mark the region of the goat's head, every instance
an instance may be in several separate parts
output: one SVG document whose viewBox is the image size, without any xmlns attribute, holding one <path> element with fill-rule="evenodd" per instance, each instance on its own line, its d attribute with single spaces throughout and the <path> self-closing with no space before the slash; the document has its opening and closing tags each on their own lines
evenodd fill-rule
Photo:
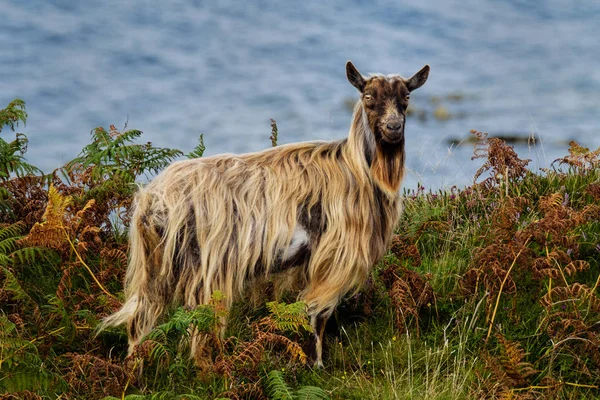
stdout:
<svg viewBox="0 0 600 400">
<path fill-rule="evenodd" d="M 378 74 L 365 79 L 349 60 L 346 65 L 347 77 L 351 84 L 359 90 L 362 103 L 368 119 L 368 123 L 375 137 L 375 142 L 379 145 L 398 145 L 404 143 L 404 136 L 405 116 L 409 101 L 410 93 L 424 84 L 427 80 L 430 68 L 426 65 L 408 80 L 398 75 L 392 75 L 385 77 Z"/>
</svg>

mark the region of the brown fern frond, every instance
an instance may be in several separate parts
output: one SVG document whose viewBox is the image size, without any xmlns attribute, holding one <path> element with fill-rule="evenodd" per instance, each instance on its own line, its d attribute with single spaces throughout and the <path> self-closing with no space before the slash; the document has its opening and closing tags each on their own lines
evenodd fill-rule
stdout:
<svg viewBox="0 0 600 400">
<path fill-rule="evenodd" d="M 13 179 L 2 183 L 7 190 L 11 197 L 7 200 L 11 213 L 0 213 L 0 223 L 13 223 L 21 220 L 27 226 L 28 230 L 37 222 L 41 221 L 47 202 L 47 193 L 44 187 L 43 177 L 30 175 Z"/>
<path fill-rule="evenodd" d="M 232 388 L 220 394 L 219 394 L 218 398 L 225 398 L 233 400 L 251 399 L 260 400 L 267 400 L 268 398 L 263 391 L 259 381 L 254 382 L 243 383 L 235 383 Z"/>
<path fill-rule="evenodd" d="M 73 264 L 70 264 L 62 269 L 63 274 L 58 284 L 56 292 L 56 296 L 63 301 L 70 298 L 70 293 L 72 286 L 72 276 L 75 269 Z"/>
<path fill-rule="evenodd" d="M 594 183 L 590 184 L 586 187 L 585 192 L 594 198 L 597 202 L 600 201 L 600 183 Z"/>
<path fill-rule="evenodd" d="M 538 372 L 530 362 L 526 361 L 527 355 L 518 342 L 508 340 L 500 334 L 496 334 L 499 346 L 499 353 L 496 357 L 486 353 L 483 354 L 486 369 L 492 373 L 490 381 L 494 383 L 492 388 L 492 392 L 496 398 L 527 398 L 528 392 L 526 391 L 522 392 L 513 390 L 520 388 L 527 388 L 533 378 Z"/>
<path fill-rule="evenodd" d="M 587 148 L 579 145 L 576 141 L 570 141 L 569 155 L 565 157 L 556 160 L 553 163 L 565 164 L 583 171 L 591 170 L 600 166 L 600 147 L 594 151 L 591 151 Z"/>
<path fill-rule="evenodd" d="M 238 353 L 232 357 L 231 362 L 234 364 L 238 365 L 238 369 L 241 366 L 246 366 L 253 370 L 257 366 L 263 355 L 265 350 L 263 341 L 265 337 L 260 337 L 252 342 L 244 342 Z"/>
<path fill-rule="evenodd" d="M 64 232 L 61 227 L 49 222 L 44 223 L 36 223 L 31 230 L 25 239 L 30 246 L 36 246 L 50 248 L 54 249 L 60 252 L 64 252 L 68 249 L 69 245 L 66 239 Z"/>
<path fill-rule="evenodd" d="M 545 247 L 567 249 L 572 253 L 571 256 L 576 257 L 578 253 L 578 245 L 577 236 L 573 234 L 568 234 L 575 228 L 585 223 L 591 218 L 593 214 L 589 214 L 592 210 L 588 208 L 579 211 L 574 209 L 569 206 L 569 199 L 567 194 L 556 193 L 542 197 L 539 202 L 539 208 L 543 215 L 541 219 L 532 222 L 520 231 L 517 236 L 523 235 L 532 237 L 534 241 Z"/>
<path fill-rule="evenodd" d="M 558 286 L 553 288 L 540 299 L 542 306 L 550 311 L 551 308 L 559 304 L 569 304 L 582 305 L 594 312 L 600 312 L 600 300 L 592 290 L 587 285 L 576 282 L 568 286 Z"/>
<path fill-rule="evenodd" d="M 521 215 L 530 203 L 529 200 L 524 197 L 506 197 L 499 201 L 496 205 L 489 218 L 491 225 L 491 230 L 488 237 L 491 242 L 490 244 L 496 244 L 503 241 L 506 242 L 517 239 L 515 234 L 519 228 L 519 220 Z"/>
<path fill-rule="evenodd" d="M 295 362 L 299 362 L 303 365 L 305 365 L 307 361 L 307 356 L 300 345 L 300 344 L 282 335 L 266 332 L 259 335 L 260 339 L 266 343 L 272 346 L 278 346 L 279 348 L 283 348 L 290 358 L 290 361 Z"/>
<path fill-rule="evenodd" d="M 37 394 L 30 391 L 24 390 L 24 391 L 9 393 L 0 394 L 0 400 L 41 400 L 44 398 L 43 397 Z"/>
<path fill-rule="evenodd" d="M 539 202 L 539 209 L 545 213 L 558 210 L 558 209 L 562 208 L 563 204 L 563 194 L 558 192 L 542 197 Z"/>
<path fill-rule="evenodd" d="M 96 203 L 95 199 L 90 199 L 85 205 L 85 206 L 76 213 L 76 217 L 80 220 L 82 220 L 84 217 L 86 212 L 91 211 L 93 207 L 94 207 Z"/>
<path fill-rule="evenodd" d="M 461 288 L 464 293 L 474 293 L 478 290 L 484 290 L 490 294 L 492 299 L 498 293 L 504 280 L 503 293 L 516 293 L 516 283 L 511 275 L 507 276 L 509 267 L 514 263 L 518 265 L 528 265 L 531 258 L 531 252 L 528 248 L 514 242 L 508 242 L 506 243 L 495 243 L 483 248 L 476 249 L 470 268 L 459 281 Z"/>
<path fill-rule="evenodd" d="M 538 257 L 533 261 L 532 268 L 535 277 L 538 279 L 545 276 L 554 279 L 558 279 L 560 276 L 560 271 L 552 261 L 547 257 Z"/>
<path fill-rule="evenodd" d="M 571 261 L 564 269 L 566 273 L 566 274 L 570 276 L 583 271 L 589 270 L 590 266 L 589 262 L 588 262 L 584 260 L 574 260 L 576 261 Z"/>
<path fill-rule="evenodd" d="M 118 261 L 119 265 L 123 266 L 127 265 L 128 259 L 126 252 L 119 248 L 114 248 L 108 249 L 110 248 L 103 247 L 100 252 L 101 257 L 109 261 Z"/>
<path fill-rule="evenodd" d="M 109 396 L 121 396 L 127 384 L 135 379 L 131 371 L 122 366 L 92 355 L 88 354 L 67 353 L 62 357 L 69 362 L 70 366 L 64 377 L 69 386 L 71 391 L 87 398 L 99 399 Z"/>
<path fill-rule="evenodd" d="M 408 326 L 408 321 L 413 320 L 417 333 L 417 337 L 420 333 L 419 321 L 419 316 L 422 309 L 427 306 L 431 306 L 435 301 L 435 297 L 433 289 L 427 277 L 417 273 L 403 266 L 388 262 L 387 267 L 382 274 L 382 279 L 387 289 L 395 311 L 397 328 L 401 331 L 405 331 Z"/>
<path fill-rule="evenodd" d="M 501 182 L 506 180 L 511 181 L 515 181 L 524 177 L 530 172 L 526 168 L 531 160 L 523 160 L 518 157 L 512 146 L 507 145 L 505 141 L 498 138 L 488 138 L 488 134 L 473 130 L 470 132 L 477 137 L 477 141 L 472 159 L 478 159 L 483 158 L 487 160 L 484 163 L 477 171 L 474 177 L 474 183 L 484 172 L 490 172 L 490 176 L 481 183 L 488 189 Z"/>
<path fill-rule="evenodd" d="M 24 333 L 25 327 L 25 322 L 19 313 L 8 314 L 8 319 L 15 324 L 18 333 L 22 335 Z"/>
<path fill-rule="evenodd" d="M 392 238 L 392 242 L 390 250 L 399 260 L 409 260 L 413 267 L 418 267 L 421 263 L 421 256 L 418 247 L 413 243 L 406 237 L 401 235 L 396 235 Z"/>
<path fill-rule="evenodd" d="M 536 258 L 533 262 L 532 266 L 532 270 L 535 276 L 538 278 L 545 276 L 555 279 L 559 278 L 563 275 L 562 266 L 571 263 L 571 258 L 566 252 L 559 249 L 554 249 L 545 256 Z"/>
<path fill-rule="evenodd" d="M 48 202 L 43 217 L 44 222 L 40 222 L 35 223 L 25 240 L 31 245 L 52 248 L 60 252 L 65 252 L 70 246 L 66 236 L 70 233 L 70 224 L 65 221 L 67 208 L 72 204 L 72 198 L 69 196 L 62 196 L 52 185 L 48 192 Z"/>
</svg>

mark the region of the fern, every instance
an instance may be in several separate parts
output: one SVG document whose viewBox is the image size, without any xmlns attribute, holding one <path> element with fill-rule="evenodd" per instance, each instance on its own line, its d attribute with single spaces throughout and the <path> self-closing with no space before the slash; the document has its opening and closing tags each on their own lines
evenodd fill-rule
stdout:
<svg viewBox="0 0 600 400">
<path fill-rule="evenodd" d="M 172 339 L 176 339 L 181 336 L 189 335 L 189 328 L 195 328 L 201 331 L 208 331 L 215 325 L 215 315 L 213 309 L 209 306 L 200 306 L 193 310 L 187 310 L 181 307 L 177 309 L 170 319 L 165 323 L 158 326 L 147 336 L 147 339 L 166 341 Z"/>
<path fill-rule="evenodd" d="M 92 130 L 92 143 L 84 147 L 80 155 L 66 165 L 63 171 L 67 176 L 69 171 L 77 169 L 84 171 L 89 168 L 91 172 L 92 181 L 105 181 L 116 178 L 124 182 L 133 183 L 138 176 L 156 173 L 160 171 L 176 158 L 182 155 L 181 150 L 153 147 L 151 143 L 141 144 L 131 144 L 143 134 L 138 130 L 128 130 L 120 133 L 112 124 L 109 132 L 100 127 Z"/>
<path fill-rule="evenodd" d="M 23 133 L 17 133 L 14 141 L 8 142 L 0 138 L 0 181 L 7 181 L 13 174 L 19 177 L 31 174 L 40 174 L 41 172 L 38 168 L 26 162 L 24 156 L 27 150 L 28 139 Z M 14 131 L 19 122 L 26 123 L 27 115 L 24 101 L 15 98 L 5 109 L 0 110 L 0 133 L 5 125 Z M 8 194 L 3 190 L 2 199 Z M 2 205 L 3 201 L 0 201 L 0 205 Z"/>
<path fill-rule="evenodd" d="M 191 152 L 186 155 L 189 159 L 196 158 L 201 158 L 203 155 L 206 148 L 204 142 L 203 134 L 200 134 L 199 138 L 199 142 Z"/>
<path fill-rule="evenodd" d="M 144 340 L 150 347 L 149 357 L 151 361 L 159 366 L 159 369 L 170 365 L 176 359 L 186 359 L 185 354 L 189 345 L 191 335 L 195 332 L 210 332 L 216 324 L 216 319 L 215 314 L 211 306 L 200 306 L 193 310 L 186 310 L 183 308 L 178 308 L 168 321 L 156 327 L 146 336 Z M 172 372 L 177 369 L 175 366 L 171 365 Z"/>
<path fill-rule="evenodd" d="M 282 372 L 277 370 L 273 370 L 268 373 L 266 384 L 270 399 L 275 400 L 313 400 L 311 399 L 320 400 L 330 399 L 329 395 L 322 389 L 314 386 L 304 386 L 296 390 L 292 389 L 286 382 Z"/>
<path fill-rule="evenodd" d="M 38 354 L 37 349 L 33 342 L 22 338 L 16 328 L 16 325 L 12 322 L 4 315 L 0 313 L 0 392 L 15 392 L 27 390 L 47 390 L 51 383 L 55 378 L 48 370 L 43 368 L 43 362 Z"/>
<path fill-rule="evenodd" d="M 11 130 L 15 129 L 19 122 L 26 124 L 27 114 L 25 110 L 25 102 L 18 98 L 9 103 L 9 105 L 4 109 L 0 110 L 0 133 L 2 130 L 3 126 L 9 126 Z"/>
<path fill-rule="evenodd" d="M 13 299 L 17 301 L 30 302 L 34 303 L 30 296 L 24 289 L 21 285 L 19 281 L 11 271 L 7 268 L 0 266 L 0 276 L 4 276 L 0 289 L 0 293 L 4 292 L 10 295 Z"/>
<path fill-rule="evenodd" d="M 0 215 L 8 216 L 12 218 L 14 214 L 11 205 L 12 193 L 6 188 L 0 185 Z"/>
<path fill-rule="evenodd" d="M 154 376 L 153 385 L 159 387 L 165 384 L 176 393 L 181 393 L 181 386 L 185 385 L 190 374 L 195 368 L 193 359 L 189 357 L 191 342 L 194 336 L 204 331 L 210 336 L 217 328 L 219 322 L 212 304 L 200 306 L 193 310 L 187 310 L 180 307 L 172 315 L 167 322 L 159 325 L 150 332 L 136 350 L 137 355 L 148 361 L 144 366 L 144 376 L 149 377 Z M 164 398 L 176 398 L 173 394 Z"/>
<path fill-rule="evenodd" d="M 117 398 L 112 396 L 105 397 L 103 400 L 162 400 L 203 400 L 206 398 L 193 394 L 181 394 L 177 395 L 170 391 L 161 391 L 156 393 L 147 395 L 137 394 L 130 394 L 126 396 Z"/>
<path fill-rule="evenodd" d="M 0 282 L 0 295 L 3 291 L 11 296 L 14 300 L 23 301 L 32 301 L 30 297 L 22 287 L 19 281 L 15 276 L 13 271 L 8 268 L 13 265 L 13 261 L 17 252 L 22 256 L 25 249 L 20 252 L 17 249 L 17 241 L 22 238 L 20 235 L 24 225 L 20 223 L 16 223 L 11 225 L 0 228 L 0 277 L 4 276 Z"/>
<path fill-rule="evenodd" d="M 0 138 L 0 181 L 7 181 L 13 174 L 19 177 L 31 174 L 41 174 L 41 170 L 25 161 L 24 155 L 27 150 L 28 139 L 23 133 L 17 133 L 14 141 L 8 142 Z"/>
<path fill-rule="evenodd" d="M 328 394 L 322 389 L 318 387 L 312 386 L 301 386 L 296 392 L 295 399 L 299 400 L 320 399 L 324 400 L 330 398 Z"/>
<path fill-rule="evenodd" d="M 22 264 L 34 265 L 42 262 L 42 257 L 45 257 L 48 253 L 48 249 L 41 247 L 26 247 L 15 250 L 11 255 L 14 261 L 18 261 L 21 265 Z"/>
<path fill-rule="evenodd" d="M 9 262 L 11 253 L 16 250 L 16 245 L 17 241 L 21 238 L 21 234 L 24 227 L 20 222 L 6 226 L 0 226 L 0 265 L 7 265 Z"/>
<path fill-rule="evenodd" d="M 305 331 L 312 332 L 313 328 L 310 324 L 306 310 L 306 303 L 302 302 L 297 302 L 290 304 L 280 303 L 272 301 L 265 304 L 270 313 L 270 319 L 273 323 L 276 330 L 286 332 L 299 333 L 300 329 L 304 329 Z"/>
<path fill-rule="evenodd" d="M 271 399 L 276 400 L 293 400 L 293 395 L 292 388 L 286 383 L 281 371 L 273 370 L 268 373 L 267 378 L 267 387 L 269 391 Z"/>
</svg>

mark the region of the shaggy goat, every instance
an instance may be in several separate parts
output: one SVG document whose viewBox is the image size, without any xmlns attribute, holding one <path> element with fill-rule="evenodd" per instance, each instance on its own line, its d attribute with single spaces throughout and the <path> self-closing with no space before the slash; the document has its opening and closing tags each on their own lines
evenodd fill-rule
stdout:
<svg viewBox="0 0 600 400">
<path fill-rule="evenodd" d="M 404 126 L 410 92 L 425 84 L 430 70 L 427 65 L 408 80 L 397 75 L 363 77 L 349 61 L 346 66 L 347 79 L 360 91 L 360 99 L 355 106 L 348 138 L 340 141 L 296 143 L 244 155 L 222 155 L 173 163 L 137 194 L 130 232 L 130 260 L 125 279 L 125 304 L 119 311 L 104 320 L 102 327 L 127 323 L 131 351 L 152 328 L 168 306 L 175 303 L 191 307 L 207 303 L 214 291 L 219 290 L 225 294 L 225 306 L 230 307 L 253 279 L 294 270 L 302 287 L 299 298 L 306 302 L 314 333 L 310 358 L 315 365 L 322 366 L 322 340 L 325 323 L 343 296 L 353 290 L 357 290 L 366 279 L 371 268 L 385 253 L 401 210 L 399 191 L 404 172 L 405 149 Z"/>
</svg>

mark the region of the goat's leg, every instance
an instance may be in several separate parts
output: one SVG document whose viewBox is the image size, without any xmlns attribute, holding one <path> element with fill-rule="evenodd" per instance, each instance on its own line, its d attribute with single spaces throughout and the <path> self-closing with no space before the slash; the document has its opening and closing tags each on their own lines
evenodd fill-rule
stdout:
<svg viewBox="0 0 600 400">
<path fill-rule="evenodd" d="M 218 321 L 214 331 L 211 327 L 212 332 L 200 331 L 196 328 L 190 328 L 190 356 L 203 375 L 212 369 L 213 363 L 213 349 L 218 353 L 223 351 L 220 347 L 225 337 L 227 325 L 227 319 L 233 303 L 229 297 L 221 300 L 218 307 L 224 307 L 223 315 L 218 316 Z M 195 309 L 200 304 L 206 305 L 210 303 L 210 297 L 201 296 L 203 292 L 199 292 L 194 300 L 186 304 L 186 308 Z M 223 291 L 222 287 L 213 291 L 219 290 Z"/>
<path fill-rule="evenodd" d="M 145 336 L 149 334 L 156 325 L 158 319 L 163 313 L 164 309 L 163 305 L 150 301 L 144 296 L 140 296 L 137 300 L 137 307 L 127 323 L 128 340 L 129 344 L 128 354 L 131 355 L 136 347 L 142 340 Z"/>
<path fill-rule="evenodd" d="M 311 315 L 311 325 L 313 329 L 313 332 L 310 338 L 307 353 L 309 364 L 317 368 L 322 368 L 323 366 L 322 358 L 323 348 L 323 339 L 326 323 L 330 316 L 331 312 L 327 311 Z"/>
</svg>

